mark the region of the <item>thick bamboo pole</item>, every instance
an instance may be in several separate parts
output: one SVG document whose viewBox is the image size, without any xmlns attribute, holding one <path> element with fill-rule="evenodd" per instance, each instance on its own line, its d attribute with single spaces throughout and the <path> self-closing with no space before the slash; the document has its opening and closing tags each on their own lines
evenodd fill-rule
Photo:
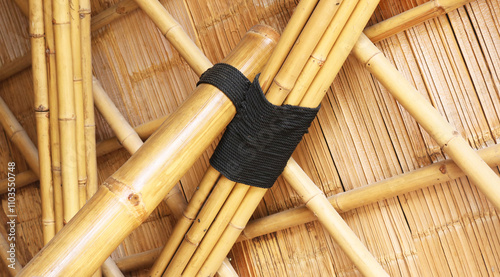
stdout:
<svg viewBox="0 0 500 277">
<path fill-rule="evenodd" d="M 69 11 L 69 2 L 62 0 L 55 0 L 53 3 L 53 14 L 56 54 L 56 61 L 58 92 L 58 97 L 60 137 L 61 168 L 64 204 L 64 219 L 66 223 L 79 211 L 78 182 L 76 140 L 76 127 L 75 98 L 73 86 L 73 72 L 72 57 L 70 16 Z"/>
<path fill-rule="evenodd" d="M 49 116 L 49 99 L 47 73 L 45 50 L 46 45 L 45 38 L 43 4 L 41 0 L 29 0 L 29 29 L 32 57 L 32 66 L 34 90 L 34 107 L 36 118 L 36 124 L 38 147 L 40 178 L 40 188 L 42 207 L 42 217 L 44 244 L 47 244 L 55 234 L 55 227 L 54 210 L 52 188 L 51 160 L 50 149 Z"/>
<path fill-rule="evenodd" d="M 63 207 L 62 196 L 61 175 L 60 152 L 60 139 L 58 117 L 58 100 L 56 72 L 55 47 L 54 35 L 52 19 L 53 10 L 52 7 L 52 1 L 44 1 L 44 11 L 45 35 L 46 41 L 47 65 L 49 98 L 50 116 L 49 121 L 50 125 L 49 129 L 50 133 L 50 146 L 52 177 L 55 224 L 55 232 L 58 232 L 63 226 Z"/>
<path fill-rule="evenodd" d="M 208 84 L 202 84 L 196 88 L 193 94 L 177 109 L 151 138 L 115 173 L 101 186 L 95 196 L 87 203 L 73 220 L 43 249 L 25 267 L 19 276 L 56 275 L 72 276 L 77 273 L 82 275 L 91 274 L 126 236 L 143 222 L 180 178 L 191 166 L 206 148 L 218 135 L 234 115 L 235 109 L 229 99 L 220 91 Z M 223 61 L 241 69 L 248 78 L 253 79 L 269 56 L 270 50 L 275 46 L 278 35 L 268 27 L 256 26 L 244 36 L 241 42 Z"/>
<path fill-rule="evenodd" d="M 431 136 L 467 175 L 472 182 L 477 186 L 494 206 L 500 209 L 500 179 L 488 165 L 474 152 L 469 145 L 451 125 L 439 113 L 422 94 L 420 94 L 388 60 L 383 55 L 373 43 L 364 35 L 362 35 L 353 50 L 353 53 L 360 62 L 364 64 L 369 71 L 381 82 L 395 98 L 416 120 Z"/>
<path fill-rule="evenodd" d="M 0 123 L 2 126 L 8 137 L 20 151 L 26 161 L 28 165 L 34 173 L 38 176 L 40 175 L 39 166 L 38 155 L 38 151 L 26 133 L 26 132 L 17 120 L 14 115 L 10 110 L 4 101 L 0 96 Z"/>
<path fill-rule="evenodd" d="M 184 31 L 181 25 L 171 16 L 160 2 L 156 0 L 135 0 L 140 7 L 153 21 L 163 34 L 180 54 L 187 62 L 196 74 L 199 76 L 213 65 L 211 63 L 196 45 Z"/>
<path fill-rule="evenodd" d="M 325 228 L 350 259 L 364 276 L 389 276 L 382 267 L 363 244 L 328 201 L 323 193 L 313 182 L 294 160 L 290 159 L 282 175 L 299 195 L 307 207 L 314 213 Z"/>
</svg>

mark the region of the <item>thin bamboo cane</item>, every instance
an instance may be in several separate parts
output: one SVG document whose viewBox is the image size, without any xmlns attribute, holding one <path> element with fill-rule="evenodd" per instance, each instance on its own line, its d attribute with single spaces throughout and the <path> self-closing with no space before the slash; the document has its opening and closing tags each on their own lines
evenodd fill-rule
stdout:
<svg viewBox="0 0 500 277">
<path fill-rule="evenodd" d="M 398 101 L 417 121 L 468 176 L 475 185 L 482 191 L 489 201 L 500 210 L 500 179 L 488 165 L 473 151 L 469 145 L 460 135 L 439 113 L 404 77 L 382 54 L 372 42 L 364 35 L 362 35 L 354 48 L 353 53 L 367 68 L 388 90 Z"/>
<path fill-rule="evenodd" d="M 70 0 L 71 37 L 71 41 L 73 65 L 73 85 L 75 97 L 76 131 L 76 151 L 78 182 L 78 188 L 79 206 L 82 207 L 85 203 L 87 199 L 86 192 L 87 194 L 86 182 L 87 184 L 86 161 L 85 139 L 84 106 L 83 88 L 82 71 L 82 60 L 81 29 L 79 9 L 79 0 Z"/>
<path fill-rule="evenodd" d="M 235 114 L 235 109 L 224 94 L 210 85 L 202 84 L 196 88 L 192 96 L 177 109 L 162 126 L 121 168 L 111 176 L 79 213 L 42 251 L 38 253 L 18 276 L 44 275 L 49 273 L 67 276 L 72 276 L 77 273 L 82 275 L 91 274 L 129 233 L 143 222 L 180 178 L 222 130 Z M 255 76 L 269 56 L 269 51 L 275 46 L 278 35 L 268 27 L 256 26 L 244 36 L 242 40 L 224 61 L 240 69 L 248 77 Z"/>
<path fill-rule="evenodd" d="M 62 185 L 63 189 L 64 219 L 66 223 L 79 211 L 78 183 L 76 143 L 75 96 L 73 86 L 73 73 L 71 39 L 71 31 L 69 9 L 69 2 L 60 0 L 55 0 L 53 4 L 54 33 L 55 37 L 58 96 L 60 141 Z"/>
<path fill-rule="evenodd" d="M 124 277 L 123 273 L 120 270 L 114 261 L 109 257 L 108 257 L 104 263 L 102 267 L 102 272 L 103 276 L 110 277 Z"/>
<path fill-rule="evenodd" d="M 255 210 L 267 191 L 266 189 L 255 187 L 251 187 L 248 191 L 246 196 L 220 238 L 196 276 L 212 276 L 220 266 L 236 240 Z"/>
<path fill-rule="evenodd" d="M 82 75 L 84 116 L 84 125 L 86 158 L 87 180 L 87 199 L 90 199 L 94 195 L 98 188 L 97 164 L 95 130 L 95 121 L 92 76 L 91 39 L 91 7 L 90 0 L 80 0 L 81 35 L 82 61 Z"/>
<path fill-rule="evenodd" d="M 225 258 L 222 265 L 221 266 L 217 271 L 218 275 L 221 277 L 237 277 L 238 275 L 237 273 L 232 266 L 228 258 Z M 189 276 L 188 274 L 187 276 Z"/>
<path fill-rule="evenodd" d="M 353 12 L 338 39 L 338 43 L 336 43 L 330 52 L 329 57 L 311 85 L 308 92 L 300 103 L 300 106 L 309 107 L 316 107 L 321 101 L 327 89 L 332 82 L 356 41 L 356 35 L 362 33 L 362 29 L 366 24 L 369 18 L 380 1 L 361 1 Z M 224 257 L 229 251 L 251 216 L 242 212 L 241 214 L 236 213 L 230 224 L 224 232 L 211 253 L 198 273 L 198 275 L 211 276 L 220 265 Z M 250 203 L 258 203 L 265 194 L 260 192 L 250 193 L 252 190 L 246 195 L 242 203 L 247 201 Z M 277 90 L 272 91 L 272 84 L 266 97 L 271 102 L 287 96 Z M 257 205 L 246 208 L 253 211 Z M 230 225 L 235 223 L 237 227 Z M 241 230 L 237 229 L 241 226 Z"/>
<path fill-rule="evenodd" d="M 17 120 L 14 115 L 10 110 L 4 101 L 0 96 L 0 122 L 2 126 L 8 137 L 20 151 L 26 161 L 28 165 L 35 174 L 35 175 L 39 176 L 40 174 L 39 170 L 38 151 L 26 133 L 26 132 Z"/>
<path fill-rule="evenodd" d="M 359 1 L 345 1 L 341 3 L 338 11 L 319 42 L 307 61 L 302 72 L 306 72 L 309 74 L 301 74 L 298 78 L 286 99 L 285 104 L 294 103 L 299 103 L 303 96 L 303 92 L 309 87 L 317 73 L 321 68 L 334 44 L 343 28 L 353 11 Z"/>
<path fill-rule="evenodd" d="M 212 167 L 209 167 L 205 173 L 198 187 L 190 201 L 187 207 L 182 214 L 183 216 L 179 218 L 165 246 L 153 265 L 150 271 L 150 276 L 160 276 L 163 272 L 172 258 L 179 245 L 180 245 L 184 236 L 191 226 L 212 189 L 220 175 L 220 173 Z"/>
<path fill-rule="evenodd" d="M 37 181 L 38 177 L 33 171 L 29 170 L 28 170 L 23 172 L 16 174 L 16 188 L 20 188 L 30 184 Z M 7 177 L 6 179 L 0 180 L 0 194 L 4 194 L 8 192 L 8 186 L 9 182 Z"/>
<path fill-rule="evenodd" d="M 49 100 L 45 51 L 46 44 L 45 40 L 44 23 L 43 4 L 41 0 L 30 0 L 29 3 L 29 28 L 32 58 L 32 66 L 34 90 L 34 107 L 36 118 L 36 122 L 40 176 L 40 189 L 42 205 L 42 217 L 44 244 L 46 244 L 54 237 L 55 233 L 54 204 L 53 203 L 50 146 L 49 121 Z"/>
<path fill-rule="evenodd" d="M 454 180 L 465 176 L 465 173 L 451 160 L 445 160 L 416 170 L 358 188 L 330 196 L 328 199 L 331 205 L 340 213 L 371 204 L 430 186 Z M 251 239 L 295 226 L 302 225 L 313 221 L 317 219 L 313 212 L 304 206 L 294 208 L 258 219 L 249 222 L 238 239 L 240 241 Z M 120 269 L 124 272 L 132 271 L 149 267 L 160 254 L 161 248 L 156 248 L 145 252 L 121 258 L 116 261 Z M 500 143 L 477 151 L 478 155 L 491 167 L 500 165 Z"/>
<path fill-rule="evenodd" d="M 323 193 L 312 181 L 294 160 L 290 159 L 283 173 L 283 176 L 297 193 L 298 193 L 305 204 L 309 209 L 315 213 L 319 220 L 336 242 L 353 262 L 361 273 L 365 276 L 389 276 L 382 267 L 367 249 L 355 234 L 331 205 Z M 308 182 L 308 186 L 303 184 Z"/>
<path fill-rule="evenodd" d="M 236 207 L 240 204 L 241 198 L 242 200 L 250 187 L 247 185 L 238 183 L 229 196 L 217 215 L 217 217 L 206 233 L 202 241 L 197 247 L 196 251 L 189 261 L 189 262 L 182 273 L 183 276 L 194 276 L 201 267 L 219 238 L 234 215 L 236 211 L 235 207 Z"/>
<path fill-rule="evenodd" d="M 207 200 L 205 204 L 194 221 L 190 229 L 185 235 L 184 239 L 180 245 L 165 272 L 163 274 L 163 268 L 159 268 L 158 270 L 152 271 L 151 276 L 180 276 L 186 265 L 198 246 L 223 205 L 228 197 L 231 193 L 236 183 L 222 176 L 221 175 L 220 179 Z"/>
<path fill-rule="evenodd" d="M 58 103 L 56 71 L 55 46 L 52 18 L 52 1 L 44 1 L 44 17 L 47 53 L 48 57 L 48 82 L 49 98 L 50 116 L 49 120 L 50 126 L 50 142 L 52 177 L 55 224 L 55 232 L 57 233 L 63 226 L 63 205 L 62 198 L 61 175 L 60 148 L 60 139 L 58 117 Z"/>
<path fill-rule="evenodd" d="M 153 21 L 167 39 L 187 62 L 197 75 L 199 76 L 213 65 L 210 62 L 196 45 L 184 31 L 181 25 L 171 16 L 160 2 L 156 0 L 136 0 L 136 2 L 140 7 Z"/>
<path fill-rule="evenodd" d="M 382 22 L 378 23 L 366 28 L 364 31 L 365 35 L 369 37 L 374 43 L 403 31 L 421 23 L 432 18 L 434 18 L 447 13 L 460 7 L 472 1 L 470 0 L 435 0 L 427 2 L 388 19 Z"/>
</svg>

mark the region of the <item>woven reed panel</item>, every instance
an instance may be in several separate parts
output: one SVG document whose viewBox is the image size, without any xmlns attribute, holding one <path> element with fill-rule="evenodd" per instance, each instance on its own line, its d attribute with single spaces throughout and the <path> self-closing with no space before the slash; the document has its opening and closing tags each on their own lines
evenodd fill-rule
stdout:
<svg viewBox="0 0 500 277">
<path fill-rule="evenodd" d="M 343 217 L 391 276 L 484 276 L 497 274 L 500 269 L 500 225 L 498 213 L 466 178 L 461 178 L 343 213 Z M 313 180 L 328 196 L 389 178 L 447 158 L 437 145 L 411 117 L 367 71 L 351 56 L 342 69 L 323 102 L 321 111 L 294 156 Z M 446 15 L 430 20 L 376 44 L 395 65 L 461 133 L 476 150 L 496 144 L 500 136 L 500 0 L 478 0 Z M 94 73 L 119 109 L 132 125 L 136 126 L 172 112 L 192 91 L 197 79 L 195 75 L 142 11 L 137 10 L 93 33 L 93 55 Z M 317 221 L 236 244 L 229 256 L 240 276 L 359 276 L 358 272 Z M 212 62 L 218 62 L 232 49 L 251 26 L 263 22 L 282 32 L 296 5 L 295 1 L 170 0 L 162 2 L 200 47 Z M 18 257 L 24 265 L 42 248 L 41 217 L 39 191 L 36 183 L 18 191 Z M 11 0 L 0 0 L 0 66 L 29 52 L 27 21 Z M 166 205 L 161 204 L 144 224 L 130 235 L 112 256 L 116 258 L 163 246 L 175 222 Z M 8 104 L 31 138 L 36 142 L 34 116 L 31 106 L 33 100 L 31 70 L 28 69 L 0 83 L 0 95 Z M 268 193 L 253 217 L 257 218 L 302 205 L 300 197 L 280 178 L 277 183 Z M 377 23 L 426 1 L 382 0 L 370 23 Z M 6 178 L 6 163 L 16 161 L 19 172 L 28 169 L 18 151 L 3 134 L 0 138 L 0 178 Z M 180 181 L 187 199 L 191 197 L 206 167 L 212 147 Z M 119 150 L 99 158 L 99 179 L 103 180 L 122 165 L 130 155 L 124 150 Z M 97 141 L 113 136 L 111 129 L 97 112 Z M 117 2 L 92 1 L 93 16 Z M 130 276 L 147 276 L 147 270 L 126 274 Z M 0 276 L 8 276 L 3 265 Z M 6 199 L 3 195 L 2 206 L 6 210 Z M 4 210 L 0 220 L 6 222 Z"/>
</svg>

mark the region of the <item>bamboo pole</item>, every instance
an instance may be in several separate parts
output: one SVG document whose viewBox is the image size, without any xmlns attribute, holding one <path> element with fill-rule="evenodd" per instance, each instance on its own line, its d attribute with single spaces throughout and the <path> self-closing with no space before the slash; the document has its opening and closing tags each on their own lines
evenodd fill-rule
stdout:
<svg viewBox="0 0 500 277">
<path fill-rule="evenodd" d="M 140 253 L 139 253 L 116 259 L 115 262 L 119 269 L 123 272 L 130 272 L 142 269 L 151 267 L 154 262 L 158 258 L 162 251 L 162 247 L 160 247 Z"/>
<path fill-rule="evenodd" d="M 189 229 L 197 216 L 201 208 L 218 179 L 220 175 L 220 173 L 212 167 L 208 167 L 208 168 L 199 184 L 198 188 L 193 195 L 182 215 L 178 220 L 165 246 L 153 264 L 150 271 L 150 276 L 160 276 L 163 272 L 174 255 L 178 247 L 181 243 L 186 233 Z"/>
<path fill-rule="evenodd" d="M 18 276 L 29 276 L 44 275 L 49 273 L 67 276 L 72 276 L 77 273 L 82 275 L 91 274 L 129 233 L 141 224 L 165 196 L 168 192 L 227 124 L 235 114 L 235 109 L 228 98 L 220 91 L 208 84 L 202 84 L 196 88 L 193 94 L 177 109 L 150 139 L 116 172 L 101 186 L 95 196 L 83 207 L 75 218 L 65 226 L 47 246 L 32 259 Z M 223 61 L 243 70 L 246 76 L 252 79 L 269 56 L 270 50 L 275 46 L 278 35 L 268 27 L 256 26 L 246 34 L 238 45 Z"/>
<path fill-rule="evenodd" d="M 155 0 L 135 0 L 141 9 L 150 17 L 161 32 L 179 53 L 187 62 L 196 74 L 199 76 L 213 65 L 211 63 L 196 45 L 184 31 L 181 25 L 173 18 L 159 1 Z"/>
<path fill-rule="evenodd" d="M 110 277 L 124 277 L 123 273 L 121 271 L 113 260 L 109 257 L 108 257 L 104 263 L 102 267 L 102 272 L 103 276 Z"/>
<path fill-rule="evenodd" d="M 40 178 L 40 189 L 42 205 L 42 217 L 44 244 L 47 244 L 55 234 L 54 204 L 53 203 L 50 146 L 49 119 L 49 100 L 47 74 L 45 51 L 46 44 L 45 40 L 44 23 L 43 4 L 41 0 L 29 0 L 29 29 L 32 57 L 32 66 L 34 90 L 34 107 L 36 119 Z"/>
<path fill-rule="evenodd" d="M 18 73 L 26 69 L 31 66 L 32 60 L 31 56 L 31 52 L 29 52 L 24 55 L 9 62 L 3 64 L 0 68 L 0 82 L 5 80 Z"/>
<path fill-rule="evenodd" d="M 182 273 L 183 276 L 194 276 L 198 271 L 210 253 L 212 249 L 235 213 L 235 209 L 240 203 L 241 199 L 243 199 L 250 187 L 247 185 L 238 183 L 229 196 L 217 215 L 217 217 L 201 242 L 198 246 L 194 254 L 189 261 L 189 262 Z"/>
<path fill-rule="evenodd" d="M 124 16 L 139 8 L 138 4 L 133 0 L 123 0 L 110 7 L 96 15 L 92 18 L 92 23 L 91 30 L 94 31 L 98 30 L 114 21 L 115 20 Z"/>
<path fill-rule="evenodd" d="M 58 92 L 59 121 L 61 160 L 61 166 L 64 206 L 64 221 L 68 222 L 79 210 L 78 184 L 76 142 L 75 97 L 73 87 L 73 72 L 71 46 L 71 36 L 69 8 L 69 2 L 61 0 L 57 0 L 53 2 L 53 11 L 56 54 L 56 61 Z"/>
<path fill-rule="evenodd" d="M 27 163 L 31 170 L 39 177 L 40 174 L 39 169 L 38 155 L 38 151 L 26 133 L 26 132 L 17 120 L 14 115 L 10 110 L 4 101 L 0 96 L 0 122 L 2 126 L 8 137 L 20 151 Z"/>
<path fill-rule="evenodd" d="M 76 123 L 76 154 L 77 164 L 78 186 L 79 207 L 82 207 L 85 203 L 87 198 L 86 193 L 87 174 L 86 171 L 86 158 L 84 125 L 84 102 L 83 91 L 82 68 L 82 54 L 81 35 L 79 7 L 79 0 L 70 0 L 71 44 L 72 51 L 73 79 L 73 87 L 75 107 Z"/>
<path fill-rule="evenodd" d="M 232 266 L 228 258 L 225 258 L 222 265 L 221 266 L 217 271 L 218 275 L 221 277 L 237 277 L 238 275 L 237 273 Z M 188 274 L 187 276 L 189 276 Z"/>
<path fill-rule="evenodd" d="M 366 67 L 388 90 L 398 101 L 432 137 L 466 174 L 470 179 L 483 193 L 494 206 L 500 209 L 500 179 L 488 165 L 474 152 L 469 145 L 460 135 L 439 113 L 429 102 L 426 98 L 417 91 L 392 64 L 388 61 L 371 41 L 364 35 L 362 35 L 353 50 L 353 53 L 359 61 L 363 63 Z"/>
<path fill-rule="evenodd" d="M 52 178 L 55 225 L 55 232 L 57 233 L 63 226 L 63 205 L 62 198 L 61 175 L 60 148 L 60 139 L 58 117 L 58 98 L 56 72 L 55 45 L 52 18 L 52 1 L 43 1 L 44 5 L 44 17 L 47 54 L 48 76 L 49 105 L 50 109 L 49 125 L 50 135 L 50 147 Z"/>
<path fill-rule="evenodd" d="M 23 172 L 16 174 L 16 188 L 18 189 L 32 183 L 38 181 L 38 177 L 33 171 L 29 170 L 28 170 Z M 4 194 L 7 193 L 8 189 L 8 184 L 9 182 L 7 177 L 6 179 L 0 180 L 0 194 Z"/>
<path fill-rule="evenodd" d="M 389 276 L 378 262 L 366 248 L 356 235 L 328 201 L 323 193 L 313 182 L 294 160 L 290 159 L 282 175 L 299 195 L 307 207 L 317 216 L 319 220 L 336 242 L 364 276 Z"/>
</svg>

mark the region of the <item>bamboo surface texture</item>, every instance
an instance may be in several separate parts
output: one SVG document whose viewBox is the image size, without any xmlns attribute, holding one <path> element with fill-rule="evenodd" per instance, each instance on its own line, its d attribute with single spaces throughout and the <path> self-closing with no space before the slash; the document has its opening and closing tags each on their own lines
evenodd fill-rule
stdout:
<svg viewBox="0 0 500 277">
<path fill-rule="evenodd" d="M 499 263 L 498 211 L 441 149 L 435 141 L 368 71 L 353 57 L 348 57 L 327 93 L 318 116 L 294 154 L 294 159 L 321 190 L 356 234 L 391 276 L 494 276 Z M 500 134 L 500 122 L 498 89 L 500 50 L 498 0 L 474 0 L 462 6 L 463 1 L 405 1 L 383 0 L 375 11 L 365 32 L 380 25 L 393 33 L 378 29 L 370 34 L 378 36 L 376 45 L 407 79 L 457 130 L 485 161 L 493 161 L 500 156 L 495 150 Z M 192 92 L 198 77 L 142 11 L 125 13 L 116 20 L 92 33 L 92 54 L 94 75 L 99 79 L 111 99 L 144 141 Z M 258 236 L 251 240 L 244 240 L 242 235 L 227 255 L 235 270 L 242 276 L 293 276 L 298 272 L 306 276 L 362 275 L 304 204 L 300 197 L 282 177 L 259 203 L 244 232 Z M 212 62 L 220 62 L 253 24 L 265 23 L 282 32 L 302 1 L 276 0 L 234 2 L 217 0 L 170 0 L 161 2 Z M 37 178 L 29 168 L 22 154 L 5 134 L 0 139 L 0 179 L 6 178 L 4 164 L 16 161 L 17 257 L 21 265 L 26 265 L 43 246 L 40 198 Z M 176 220 L 175 213 L 162 202 L 150 215 L 111 255 L 122 271 L 133 270 L 126 275 L 146 277 L 153 260 L 145 254 L 158 254 L 172 232 Z M 25 57 L 31 66 L 31 59 L 27 19 L 11 0 L 0 0 L 0 73 L 12 62 Z M 29 68 L 0 82 L 0 94 L 24 129 L 27 136 L 36 144 L 36 132 L 32 72 Z M 97 111 L 95 120 L 99 154 L 107 153 L 98 158 L 98 183 L 102 182 L 130 158 L 130 154 L 121 147 L 101 114 Z M 213 143 L 178 182 L 182 193 L 188 200 L 192 198 L 208 165 L 208 160 L 213 150 Z M 94 19 L 103 12 L 125 2 L 108 3 L 92 1 L 92 15 Z M 425 14 L 436 4 L 455 5 L 456 10 L 430 18 Z M 412 15 L 404 31 L 396 19 L 407 17 L 412 7 L 426 13 Z M 0 263 L 0 276 L 8 276 L 7 268 Z M 5 222 L 5 206 L 0 212 L 0 221 Z M 26 177 L 32 185 L 20 187 Z M 142 258 L 149 261 L 147 266 L 139 264 Z M 417 7 L 422 2 L 427 8 Z"/>
<path fill-rule="evenodd" d="M 192 97 L 179 108 L 162 126 L 119 171 L 115 172 L 80 212 L 77 217 L 62 230 L 47 247 L 34 258 L 23 270 L 19 276 L 41 275 L 56 269 L 59 274 L 92 273 L 97 267 L 131 231 L 137 227 L 157 205 L 194 161 L 229 121 L 235 112 L 229 100 L 219 91 L 208 85 L 200 85 Z M 268 56 L 269 51 L 277 41 L 276 35 L 269 28 L 259 27 L 249 32 L 237 50 L 227 57 L 225 61 L 240 69 L 251 79 Z M 88 240 L 88 245 L 79 244 L 78 248 L 67 245 L 76 237 L 90 235 L 95 236 L 95 240 Z M 120 226 L 120 235 L 114 232 L 112 225 Z M 199 118 L 203 118 L 202 122 L 193 121 L 193 114 Z M 156 152 L 158 160 L 153 162 L 154 158 L 149 154 Z M 105 221 L 100 224 L 92 224 L 98 218 Z M 156 169 L 150 165 L 158 165 L 157 171 L 160 175 L 152 174 Z M 217 118 L 217 124 L 210 122 L 211 118 Z M 98 206 L 102 206 L 101 211 L 97 212 Z M 198 154 L 192 152 L 197 148 Z M 86 219 L 94 218 L 90 222 Z M 88 258 L 82 259 L 83 255 Z M 201 132 L 197 134 L 192 131 Z"/>
</svg>

